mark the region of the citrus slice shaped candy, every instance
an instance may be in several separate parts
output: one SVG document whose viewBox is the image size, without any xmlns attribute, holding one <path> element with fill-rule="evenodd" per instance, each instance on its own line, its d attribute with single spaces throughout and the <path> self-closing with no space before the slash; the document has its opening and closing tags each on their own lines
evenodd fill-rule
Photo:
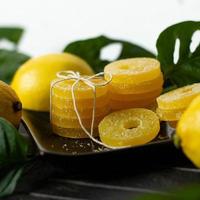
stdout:
<svg viewBox="0 0 200 200">
<path fill-rule="evenodd" d="M 172 110 L 163 110 L 159 108 L 158 109 L 157 107 L 156 112 L 159 117 L 161 121 L 175 121 L 179 120 L 185 109 L 180 109 L 178 110 L 179 109 L 174 110 L 176 109 Z"/>
<path fill-rule="evenodd" d="M 65 117 L 71 119 L 77 119 L 77 117 L 76 113 L 73 108 L 69 108 L 61 109 L 55 105 L 56 106 L 52 106 L 52 109 L 51 114 L 54 115 L 54 114 L 61 117 Z M 95 113 L 95 117 L 102 116 L 104 116 L 108 114 L 110 110 L 110 106 L 108 105 L 106 106 L 100 107 L 96 107 Z M 81 109 L 80 112 L 78 108 L 78 110 L 80 117 L 86 119 L 91 119 L 92 117 L 93 109 L 91 108 L 84 108 L 86 109 Z"/>
<path fill-rule="evenodd" d="M 65 97 L 65 99 L 72 99 L 72 94 L 71 89 L 72 91 L 72 85 L 74 84 L 75 80 L 69 79 L 71 80 L 64 80 L 64 81 L 60 79 L 56 79 L 51 83 L 52 91 L 52 96 L 56 95 L 61 97 Z M 92 88 L 83 82 L 81 81 L 80 80 L 74 88 L 74 92 L 76 99 L 84 99 L 93 98 L 94 96 L 94 94 Z M 96 96 L 97 98 L 104 95 L 108 92 L 108 83 L 107 85 L 98 87 L 97 85 L 96 90 Z M 96 84 L 100 84 L 105 83 L 105 80 L 102 78 L 94 78 L 96 79 L 91 79 L 89 80 Z"/>
<path fill-rule="evenodd" d="M 110 75 L 111 73 L 112 77 L 112 82 L 115 83 L 121 83 L 121 82 L 129 84 L 138 84 L 144 81 L 148 81 L 154 79 L 159 76 L 161 72 L 160 68 L 160 64 L 158 60 L 151 58 L 128 58 L 130 59 L 125 59 L 116 61 L 109 64 L 104 68 L 105 75 L 105 79 L 109 81 Z"/>
<path fill-rule="evenodd" d="M 63 128 L 77 128 L 82 129 L 79 122 L 77 118 L 76 119 L 66 118 L 68 117 L 63 117 L 53 114 L 51 118 L 51 123 Z M 91 118 L 89 119 L 84 119 L 83 117 L 82 122 L 84 126 L 84 127 L 89 128 L 91 127 Z M 104 118 L 104 115 L 102 116 L 95 117 L 94 126 L 94 127 L 98 127 L 99 122 Z"/>
<path fill-rule="evenodd" d="M 116 147 L 131 146 L 135 146 L 144 144 L 149 142 L 155 138 L 158 134 L 160 129 L 160 125 L 159 120 L 156 114 L 153 112 L 147 109 L 141 108 L 137 108 L 135 109 L 130 109 L 114 112 L 106 116 L 100 123 L 98 129 L 99 127 L 99 132 L 101 141 L 106 144 L 110 146 Z"/>
<path fill-rule="evenodd" d="M 61 97 L 56 95 L 54 95 L 51 97 L 51 101 L 52 107 L 55 106 L 56 106 L 61 109 L 74 109 L 73 100 L 71 99 L 66 99 L 65 96 Z M 93 98 L 87 99 L 76 99 L 75 97 L 77 108 L 78 106 L 78 110 L 84 110 L 86 108 L 93 108 L 94 96 Z M 107 94 L 108 95 L 104 95 L 100 97 L 97 97 L 96 99 L 96 108 L 106 106 L 109 104 L 109 95 Z"/>
<path fill-rule="evenodd" d="M 131 94 L 138 94 L 147 92 L 151 92 L 162 88 L 164 82 L 162 72 L 159 76 L 154 79 L 147 81 L 142 82 L 138 84 L 130 83 L 117 83 L 111 82 L 109 85 L 109 91 L 116 92 L 114 93 Z"/>
<path fill-rule="evenodd" d="M 70 138 L 88 138 L 87 134 L 81 129 L 70 128 L 66 128 L 60 127 L 56 125 L 52 124 L 52 129 L 54 133 L 60 136 Z M 94 131 L 93 136 L 96 137 L 100 134 L 98 134 L 98 130 L 97 127 Z M 90 131 L 89 129 L 88 131 Z"/>
<path fill-rule="evenodd" d="M 133 94 L 129 94 L 115 93 L 112 91 L 110 91 L 109 96 L 110 94 L 110 99 L 112 100 L 116 100 L 131 101 L 139 100 L 150 99 L 156 99 L 161 93 L 162 92 L 162 88 L 149 92 L 141 93 Z"/>
<path fill-rule="evenodd" d="M 171 110 L 172 109 L 182 109 L 186 108 L 195 97 L 199 94 L 200 94 L 200 83 L 197 83 L 190 85 L 179 88 L 166 93 L 158 97 L 157 100 L 158 106 L 159 108 L 164 110 L 165 109 Z"/>
<path fill-rule="evenodd" d="M 112 110 L 118 110 L 132 108 L 146 108 L 151 105 L 155 102 L 155 98 L 151 98 L 153 99 L 147 99 L 132 101 L 128 101 L 118 100 L 120 101 L 112 100 L 110 102 L 110 106 Z"/>
</svg>

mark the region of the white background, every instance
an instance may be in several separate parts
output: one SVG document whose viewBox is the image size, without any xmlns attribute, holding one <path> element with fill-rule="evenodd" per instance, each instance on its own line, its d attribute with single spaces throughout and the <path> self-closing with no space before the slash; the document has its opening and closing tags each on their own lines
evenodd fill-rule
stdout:
<svg viewBox="0 0 200 200">
<path fill-rule="evenodd" d="M 33 56 L 52 52 L 61 51 L 68 42 L 75 40 L 96 36 L 100 34 L 105 34 L 112 37 L 129 40 L 156 52 L 155 45 L 156 39 L 161 31 L 169 25 L 185 20 L 200 20 L 200 0 L 0 0 L 0 26 L 7 25 L 19 25 L 25 28 L 26 30 L 24 37 L 20 45 L 21 50 L 28 53 Z"/>
</svg>

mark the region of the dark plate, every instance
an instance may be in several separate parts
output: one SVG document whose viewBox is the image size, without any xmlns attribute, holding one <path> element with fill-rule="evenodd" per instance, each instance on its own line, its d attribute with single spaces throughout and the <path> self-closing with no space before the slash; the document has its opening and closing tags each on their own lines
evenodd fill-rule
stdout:
<svg viewBox="0 0 200 200">
<path fill-rule="evenodd" d="M 96 144 L 89 139 L 74 139 L 64 138 L 56 135 L 52 132 L 50 124 L 49 115 L 48 113 L 40 112 L 36 112 L 24 110 L 23 113 L 23 120 L 22 122 L 27 132 L 30 133 L 39 149 L 40 153 L 56 154 L 57 155 L 73 156 L 84 155 L 99 154 L 111 152 L 115 152 L 122 151 L 130 149 L 135 149 L 143 147 L 149 148 L 162 145 L 170 144 L 171 142 L 170 136 L 172 131 L 164 124 L 161 125 L 161 130 L 157 138 L 153 141 L 145 145 L 140 146 L 136 147 L 130 147 L 122 149 L 108 149 Z"/>
</svg>

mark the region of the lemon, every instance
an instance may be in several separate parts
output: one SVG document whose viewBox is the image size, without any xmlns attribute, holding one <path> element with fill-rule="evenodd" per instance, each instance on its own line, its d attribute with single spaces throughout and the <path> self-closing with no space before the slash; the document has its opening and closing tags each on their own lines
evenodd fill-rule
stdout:
<svg viewBox="0 0 200 200">
<path fill-rule="evenodd" d="M 0 82 L 0 117 L 2 117 L 6 119 L 12 123 L 15 127 L 17 127 L 19 126 L 22 114 L 22 105 L 20 100 L 13 89 L 8 85 L 5 83 L 1 81 Z"/>
<path fill-rule="evenodd" d="M 200 120 L 200 95 L 195 98 L 183 114 L 180 119 L 177 126 L 177 130 L 176 133 L 180 139 L 182 148 L 187 157 L 198 167 L 200 168 Z"/>
<path fill-rule="evenodd" d="M 11 85 L 18 95 L 21 100 L 23 104 L 23 108 L 36 111 L 49 111 L 50 101 L 50 82 L 56 78 L 56 73 L 60 71 L 67 70 L 79 71 L 82 74 L 90 75 L 93 74 L 93 71 L 89 65 L 85 61 L 78 57 L 74 55 L 67 53 L 60 53 L 56 54 L 50 54 L 34 58 L 29 60 L 20 67 L 17 71 L 12 81 Z"/>
</svg>

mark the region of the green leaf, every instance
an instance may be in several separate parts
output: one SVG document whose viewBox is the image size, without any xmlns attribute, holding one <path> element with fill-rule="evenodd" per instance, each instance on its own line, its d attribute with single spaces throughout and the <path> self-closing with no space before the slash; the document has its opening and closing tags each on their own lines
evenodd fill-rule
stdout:
<svg viewBox="0 0 200 200">
<path fill-rule="evenodd" d="M 24 167 L 18 167 L 16 168 L 15 168 L 8 172 L 0 181 L 0 197 L 4 197 L 13 193 L 14 190 L 18 181 L 21 176 Z"/>
<path fill-rule="evenodd" d="M 198 30 L 200 30 L 200 22 L 190 21 L 179 23 L 171 26 L 166 29 L 160 34 L 156 44 L 158 53 L 158 58 L 161 63 L 162 70 L 164 74 L 165 80 L 168 84 L 168 86 L 175 86 L 179 87 L 197 82 L 200 82 L 200 43 L 194 52 L 190 52 L 190 47 L 193 34 Z M 179 58 L 177 63 L 174 63 L 174 57 L 175 45 L 178 38 L 180 42 Z"/>
<path fill-rule="evenodd" d="M 103 60 L 100 58 L 101 50 L 108 45 L 117 43 L 122 45 L 122 51 L 121 51 L 119 56 L 116 60 L 121 59 L 133 57 L 155 57 L 155 55 L 147 50 L 141 47 L 126 41 L 113 39 L 103 36 L 99 36 L 99 37 L 82 40 L 70 43 L 70 44 L 65 47 L 64 52 L 68 52 L 76 55 L 82 58 L 87 61 L 89 65 L 93 68 L 95 72 L 99 72 L 103 71 L 105 65 L 109 63 L 109 61 L 107 60 Z"/>
<path fill-rule="evenodd" d="M 15 44 L 16 45 L 18 44 L 23 34 L 23 29 L 18 27 L 0 27 L 0 40 L 5 39 Z"/>
<path fill-rule="evenodd" d="M 3 118 L 0 117 L 0 168 L 1 168 L 10 164 L 23 162 L 27 159 L 28 147 L 28 142 L 20 135 L 15 127 L 9 122 Z"/>
<path fill-rule="evenodd" d="M 0 80 L 1 80 L 7 83 L 10 83 L 14 74 L 18 68 L 20 66 L 26 61 L 30 58 L 30 57 L 24 54 L 14 51 L 7 50 L 1 49 L 0 50 Z"/>
</svg>

